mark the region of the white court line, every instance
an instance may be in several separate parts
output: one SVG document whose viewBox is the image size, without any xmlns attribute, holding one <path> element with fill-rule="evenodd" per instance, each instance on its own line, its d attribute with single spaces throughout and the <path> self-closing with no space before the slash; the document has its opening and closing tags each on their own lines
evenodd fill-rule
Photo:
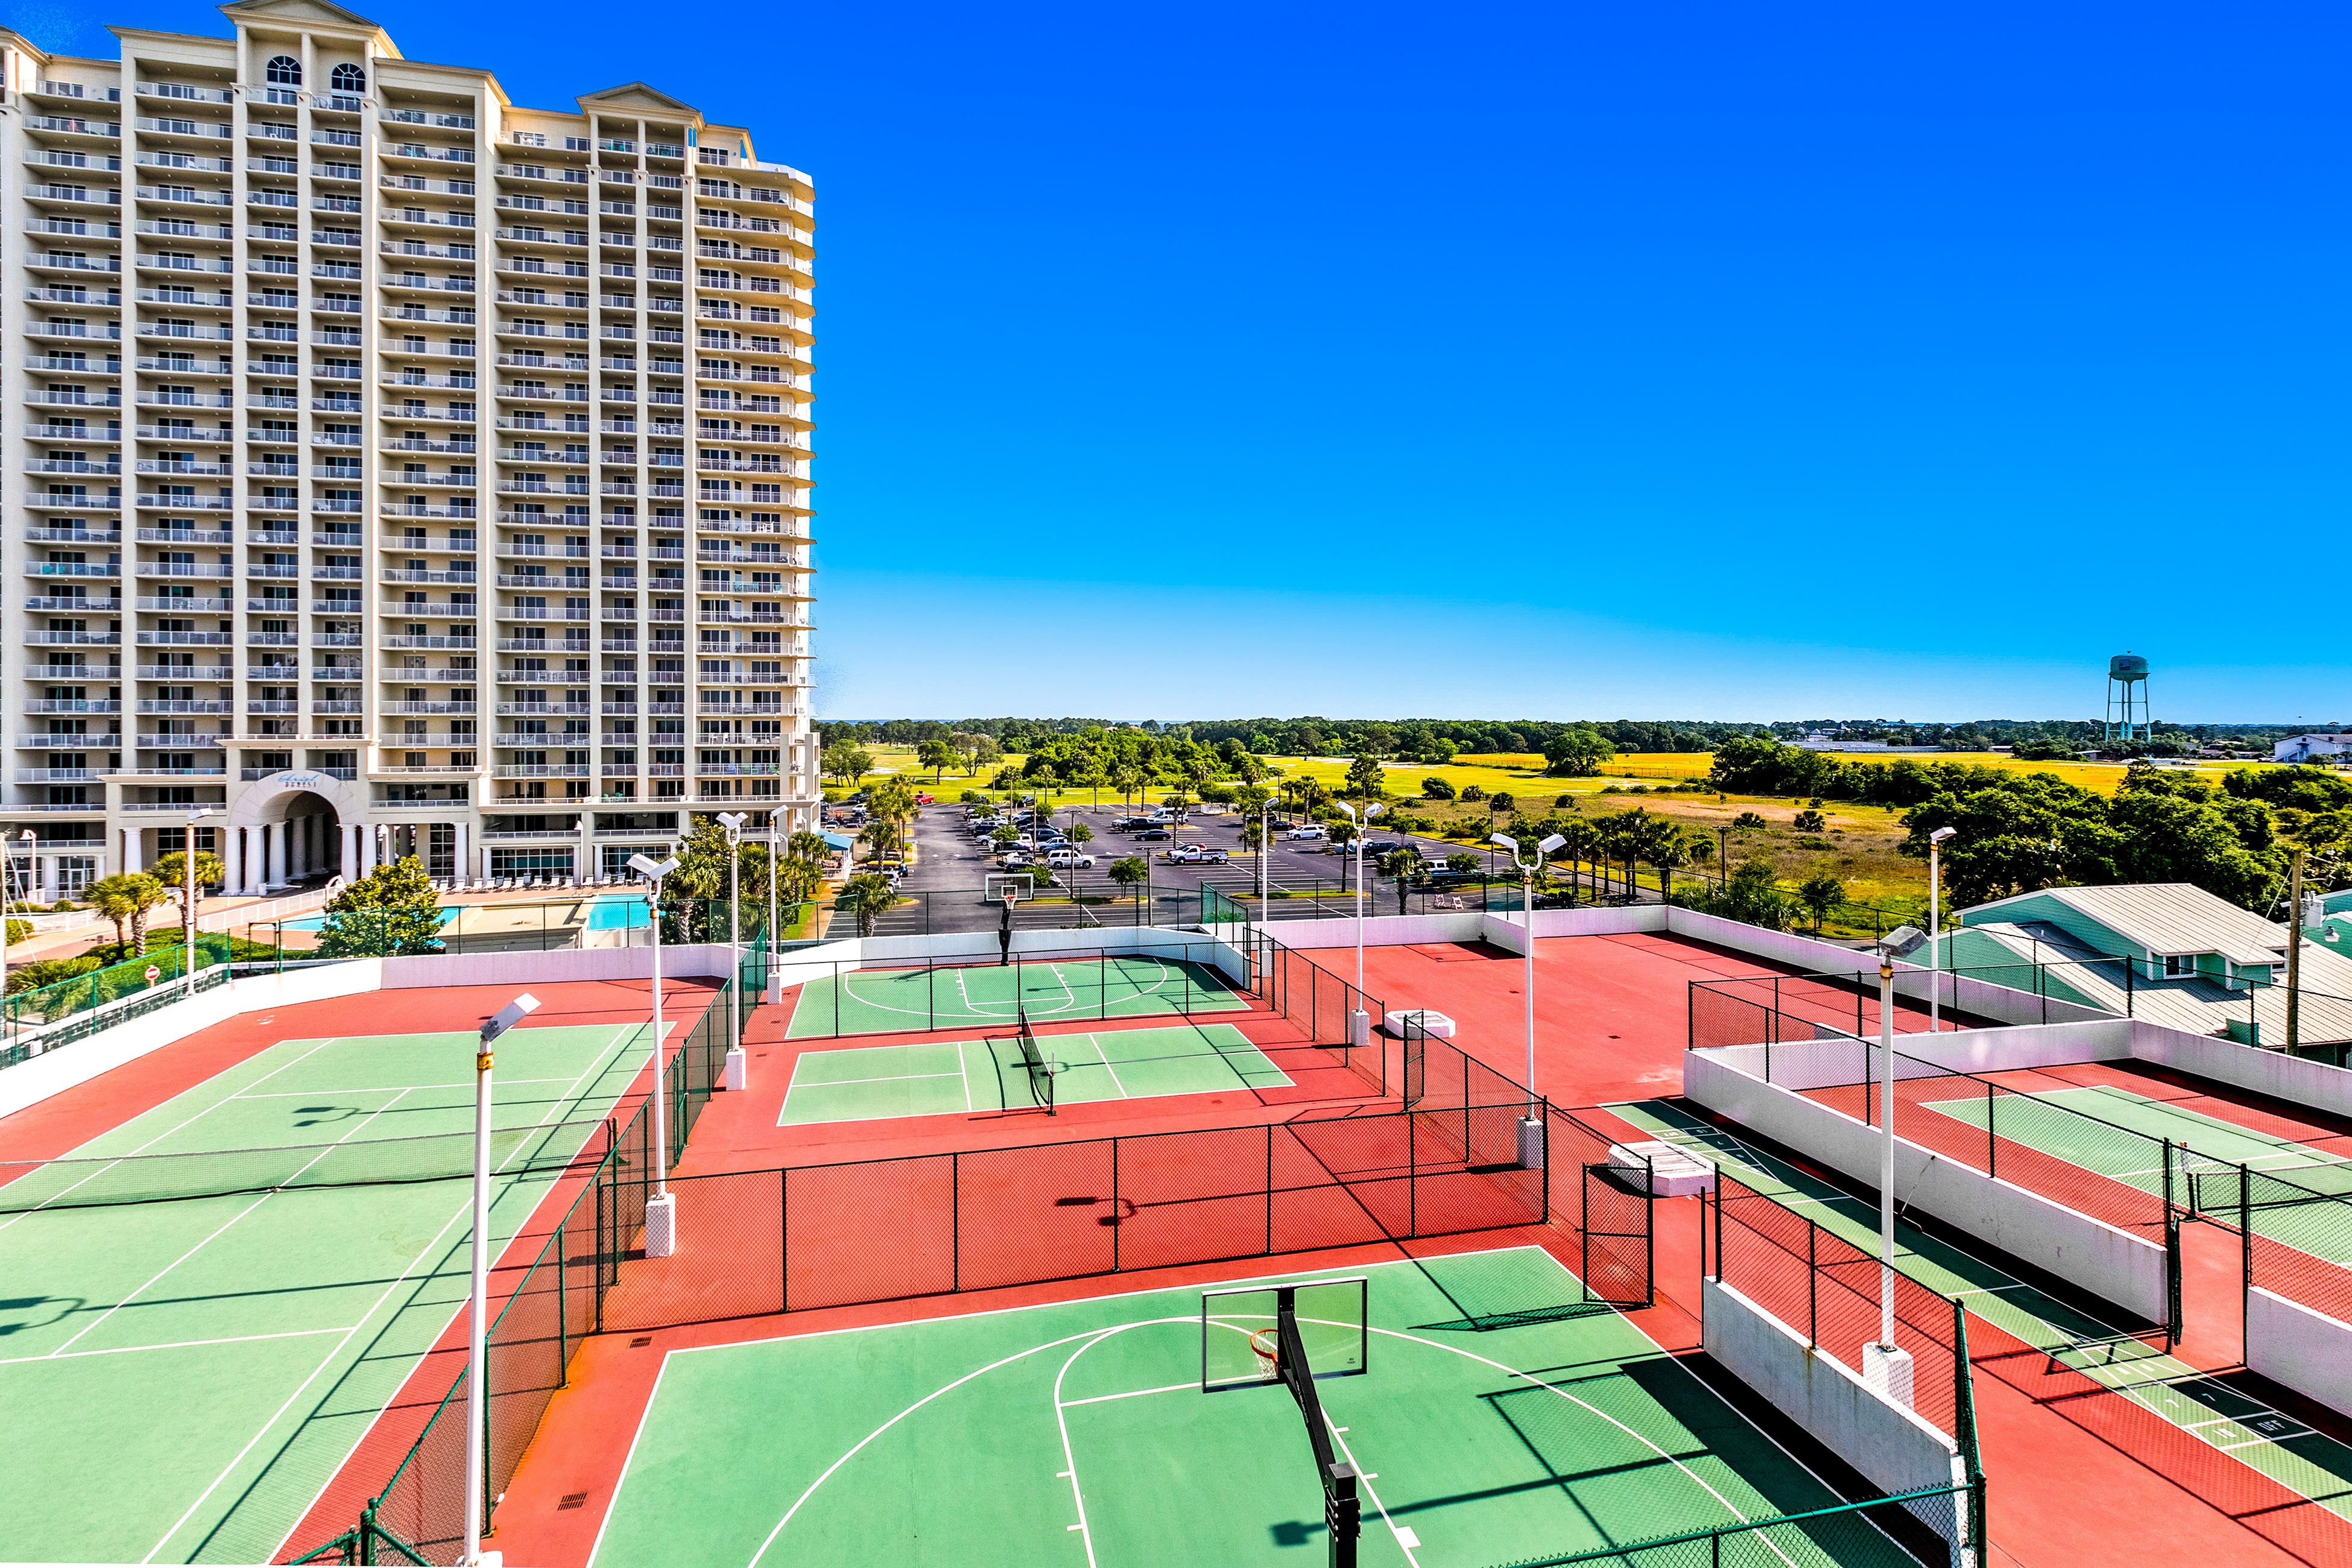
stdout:
<svg viewBox="0 0 2352 1568">
<path fill-rule="evenodd" d="M 1065 1408 L 1123 1400 L 1162 1394 L 1196 1391 L 1200 1386 L 1196 1382 L 1092 1396 L 1084 1398 L 1061 1402 Z"/>
<path fill-rule="evenodd" d="M 58 1359 L 79 1359 L 89 1357 L 165 1351 L 315 1336 L 351 1331 L 343 1328 L 320 1328 L 305 1330 L 106 1348 L 98 1350 L 47 1353 L 43 1355 L 0 1358 L 0 1366 L 34 1363 Z"/>
<path fill-rule="evenodd" d="M 961 1072 L 930 1073 L 894 1075 L 873 1078 L 815 1080 L 796 1087 L 810 1089 L 838 1085 L 908 1081 L 919 1079 L 961 1077 Z"/>
<path fill-rule="evenodd" d="M 355 1088 L 327 1089 L 257 1093 L 237 1090 L 227 1097 L 231 1100 L 262 1100 L 278 1098 L 303 1098 L 316 1096 L 355 1095 L 386 1092 L 404 1089 L 410 1092 L 437 1089 L 471 1089 L 476 1086 L 470 1081 L 462 1082 L 407 1085 L 387 1085 Z M 569 1081 L 560 1077 L 534 1078 L 511 1078 L 500 1077 L 498 1081 L 501 1085 L 555 1083 Z"/>
<path fill-rule="evenodd" d="M 1096 1033 L 1089 1033 L 1083 1037 L 1091 1047 L 1096 1049 L 1097 1057 L 1108 1074 L 1121 1099 L 1130 1098 Z"/>
</svg>

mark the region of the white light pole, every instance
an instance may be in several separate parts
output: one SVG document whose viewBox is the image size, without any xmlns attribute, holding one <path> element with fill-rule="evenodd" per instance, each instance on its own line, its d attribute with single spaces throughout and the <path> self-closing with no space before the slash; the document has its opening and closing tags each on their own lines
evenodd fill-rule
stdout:
<svg viewBox="0 0 2352 1568">
<path fill-rule="evenodd" d="M 185 963 L 187 993 L 192 998 L 194 994 L 197 955 L 196 925 L 197 898 L 195 825 L 199 820 L 214 814 L 210 808 L 199 808 L 188 814 L 184 837 L 184 906 L 187 925 Z"/>
<path fill-rule="evenodd" d="M 7 942 L 6 923 L 12 867 L 11 858 L 0 848 L 0 987 L 5 987 Z M 23 835 L 24 839 L 30 840 L 35 837 L 32 829 L 26 829 Z M 25 901 L 29 903 L 29 875 L 27 883 L 28 896 Z M 5 1034 L 0 1034 L 0 1042 L 5 1042 Z"/>
<path fill-rule="evenodd" d="M 1519 1124 L 1518 1138 L 1521 1165 L 1529 1169 L 1541 1164 L 1544 1130 L 1536 1088 L 1536 1059 L 1534 934 L 1532 921 L 1532 888 L 1534 876 L 1548 856 L 1566 845 L 1564 837 L 1554 833 L 1539 842 L 1533 860 L 1525 858 L 1518 839 L 1499 832 L 1489 836 L 1493 844 L 1508 848 L 1523 879 L 1524 982 L 1527 1066 L 1525 1085 L 1529 1096 L 1525 1116 Z"/>
<path fill-rule="evenodd" d="M 631 856 L 629 865 L 648 881 L 652 933 L 652 973 L 653 1074 L 650 1093 L 653 1110 L 654 1173 L 656 1194 L 645 1205 L 645 1253 L 647 1258 L 667 1258 L 674 1253 L 676 1238 L 674 1198 L 667 1192 L 666 1093 L 663 1079 L 665 1033 L 661 954 L 660 900 L 662 881 L 679 864 L 675 855 L 657 862 L 641 853 Z"/>
<path fill-rule="evenodd" d="M 739 883 L 740 835 L 749 814 L 722 812 L 716 816 L 725 831 L 730 849 L 730 983 L 728 989 L 730 1006 L 730 1042 L 722 1071 L 722 1087 L 730 1091 L 740 1091 L 745 1086 L 747 1065 L 741 1043 L 740 920 Z"/>
<path fill-rule="evenodd" d="M 1940 922 L 1940 848 L 1944 843 L 1956 836 L 1957 828 L 1948 826 L 1934 830 L 1929 836 L 1930 879 L 1930 923 L 1929 930 L 1930 972 L 1930 1033 L 1940 1029 L 1940 951 L 1943 939 Z"/>
<path fill-rule="evenodd" d="M 767 931 L 770 949 L 763 973 L 763 996 L 772 1004 L 780 1004 L 780 996 L 768 994 L 775 986 L 779 973 L 776 957 L 779 936 L 778 863 L 785 844 L 785 831 L 772 814 L 768 839 L 768 910 Z"/>
<path fill-rule="evenodd" d="M 1350 1013 L 1350 1046 L 1360 1048 L 1368 1047 L 1370 1040 L 1369 1013 L 1365 1007 L 1365 961 L 1364 957 L 1365 921 L 1363 879 L 1363 847 L 1368 825 L 1383 809 L 1379 802 L 1367 802 L 1360 820 L 1355 807 L 1342 800 L 1335 803 L 1349 817 L 1355 829 L 1351 847 L 1355 861 L 1356 947 L 1356 1005 Z"/>
<path fill-rule="evenodd" d="M 1894 1101 L 1894 962 L 1916 951 L 1927 940 L 1916 928 L 1904 925 L 1880 941 L 1874 949 L 1879 955 L 1882 1152 L 1880 1179 L 1880 1220 L 1882 1323 L 1879 1342 L 1864 1347 L 1864 1379 L 1904 1405 L 1910 1406 L 1913 1395 L 1913 1359 L 1895 1343 L 1895 1142 Z"/>
<path fill-rule="evenodd" d="M 487 1335 L 490 1320 L 488 1300 L 493 1042 L 541 1005 L 526 992 L 481 1025 L 478 1049 L 468 1335 L 464 1563 L 480 1568 L 496 1568 L 501 1553 L 484 1554 L 480 1548 L 487 1491 Z"/>
<path fill-rule="evenodd" d="M 1271 843 L 1270 820 L 1272 796 L 1270 793 L 1261 804 L 1261 838 L 1258 849 L 1259 894 L 1258 920 L 1263 924 L 1270 920 L 1268 862 Z"/>
</svg>

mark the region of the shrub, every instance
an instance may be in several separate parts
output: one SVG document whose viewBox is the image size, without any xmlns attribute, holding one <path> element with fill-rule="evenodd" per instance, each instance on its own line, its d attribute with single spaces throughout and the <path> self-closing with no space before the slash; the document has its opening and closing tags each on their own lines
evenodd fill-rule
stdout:
<svg viewBox="0 0 2352 1568">
<path fill-rule="evenodd" d="M 1465 803 L 1484 801 L 1488 794 L 1480 784 L 1473 784 L 1463 788 L 1456 798 Z"/>
<path fill-rule="evenodd" d="M 1423 798 L 1434 801 L 1454 799 L 1457 793 L 1454 786 L 1446 779 L 1433 775 L 1422 780 L 1421 790 Z"/>
</svg>

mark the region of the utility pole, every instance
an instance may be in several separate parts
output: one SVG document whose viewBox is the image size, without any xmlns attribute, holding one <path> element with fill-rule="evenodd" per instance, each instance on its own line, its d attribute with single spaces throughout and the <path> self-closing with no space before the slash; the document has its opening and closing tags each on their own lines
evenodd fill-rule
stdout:
<svg viewBox="0 0 2352 1568">
<path fill-rule="evenodd" d="M 2287 989 L 2284 1049 L 2290 1057 L 2296 1052 L 2299 1043 L 2299 988 L 2300 953 L 2303 933 L 2303 891 L 2305 851 L 2298 847 L 2294 852 L 2291 862 L 2289 899 L 2289 936 L 2287 952 Z"/>
</svg>

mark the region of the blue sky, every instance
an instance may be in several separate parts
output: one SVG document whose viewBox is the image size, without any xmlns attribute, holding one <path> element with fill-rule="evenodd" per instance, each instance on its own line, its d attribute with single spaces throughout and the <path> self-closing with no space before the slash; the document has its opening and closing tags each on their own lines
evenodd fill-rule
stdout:
<svg viewBox="0 0 2352 1568">
<path fill-rule="evenodd" d="M 2096 711 L 2105 656 L 2128 647 L 2151 658 L 2158 714 L 2188 721 L 2340 719 L 2352 649 L 2331 613 L 2347 563 L 2347 12 L 2323 4 L 1865 5 L 785 5 L 750 47 L 695 26 L 648 35 L 636 7 L 365 6 L 413 58 L 492 65 L 518 101 L 548 103 L 636 77 L 758 130 L 761 152 L 812 171 L 819 187 L 820 712 L 835 715 L 1294 713 L 1539 717 L 2081 716 Z M 90 13 L 19 4 L 16 22 L 45 44 L 110 52 Z M 132 25 L 213 31 L 209 6 L 131 0 L 104 13 Z"/>
</svg>

